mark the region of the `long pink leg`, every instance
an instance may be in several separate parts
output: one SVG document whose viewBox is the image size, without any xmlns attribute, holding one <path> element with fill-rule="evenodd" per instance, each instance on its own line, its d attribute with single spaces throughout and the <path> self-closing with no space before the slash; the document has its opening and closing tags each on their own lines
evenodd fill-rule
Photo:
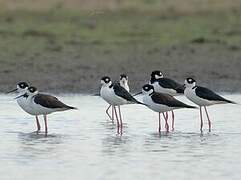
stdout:
<svg viewBox="0 0 241 180">
<path fill-rule="evenodd" d="M 164 117 L 165 121 L 167 119 L 168 121 L 168 112 L 166 112 L 166 116 Z M 168 123 L 165 123 L 165 127 L 167 130 L 167 127 Z M 164 114 L 163 113 L 163 115 L 164 115 Z"/>
<path fill-rule="evenodd" d="M 114 106 L 112 106 L 112 121 L 114 121 Z"/>
<path fill-rule="evenodd" d="M 165 116 L 164 112 L 163 115 L 163 116 L 165 120 L 166 131 L 169 132 L 168 118 L 169 117 Z"/>
<path fill-rule="evenodd" d="M 174 111 L 172 111 L 172 131 L 174 131 L 174 119 L 175 115 L 174 117 Z"/>
<path fill-rule="evenodd" d="M 117 113 L 116 108 L 114 105 L 114 111 L 116 116 L 117 124 L 117 132 L 119 135 L 120 125 Z"/>
<path fill-rule="evenodd" d="M 113 117 L 112 119 L 113 116 L 111 117 L 109 113 L 109 108 L 110 110 L 111 106 L 110 104 L 106 110 L 106 113 L 110 119 L 111 120 L 113 121 Z M 113 115 L 113 112 L 112 113 Z"/>
<path fill-rule="evenodd" d="M 202 128 L 203 130 L 203 125 L 202 112 L 202 107 L 200 105 L 200 117 L 201 123 L 200 124 L 200 128 L 201 134 L 203 132 Z"/>
<path fill-rule="evenodd" d="M 48 131 L 47 120 L 47 115 L 44 115 L 44 119 L 45 127 L 45 133 L 47 136 Z"/>
<path fill-rule="evenodd" d="M 41 127 L 40 126 L 39 120 L 37 115 L 35 116 L 36 118 L 37 128 L 37 132 L 40 131 Z"/>
<path fill-rule="evenodd" d="M 157 113 L 159 114 L 159 130 L 158 128 L 160 134 L 161 130 L 161 113 Z"/>
<path fill-rule="evenodd" d="M 204 106 L 205 111 L 207 116 L 209 128 L 209 132 L 211 132 L 211 123 L 207 110 L 206 106 Z"/>
<path fill-rule="evenodd" d="M 122 116 L 121 113 L 120 106 L 118 106 L 119 111 L 120 125 L 120 134 L 122 134 L 123 126 Z"/>
<path fill-rule="evenodd" d="M 118 106 L 119 113 L 120 123 L 121 129 L 123 126 L 122 117 L 121 113 L 120 106 Z"/>
</svg>

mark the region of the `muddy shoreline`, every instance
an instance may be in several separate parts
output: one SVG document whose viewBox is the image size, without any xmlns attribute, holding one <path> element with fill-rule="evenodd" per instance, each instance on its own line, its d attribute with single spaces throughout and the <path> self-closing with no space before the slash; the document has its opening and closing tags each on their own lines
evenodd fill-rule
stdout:
<svg viewBox="0 0 241 180">
<path fill-rule="evenodd" d="M 93 93 L 97 92 L 100 85 L 99 79 L 106 74 L 113 79 L 118 79 L 119 74 L 124 73 L 128 74 L 130 83 L 131 91 L 135 92 L 140 90 L 141 86 L 149 80 L 149 75 L 152 70 L 161 70 L 166 77 L 172 78 L 181 83 L 187 77 L 194 77 L 197 81 L 199 85 L 206 86 L 214 90 L 222 92 L 241 92 L 241 52 L 240 47 L 234 48 L 225 44 L 205 43 L 192 43 L 173 46 L 166 48 L 158 48 L 146 50 L 141 45 L 131 48 L 128 51 L 124 48 L 114 51 L 107 52 L 103 54 L 97 51 L 93 51 L 89 57 L 81 58 L 81 52 L 74 52 L 70 55 L 68 55 L 68 59 L 62 57 L 58 59 L 59 55 L 49 61 L 50 57 L 44 59 L 40 56 L 36 56 L 30 60 L 32 61 L 24 60 L 20 57 L 18 63 L 14 66 L 9 65 L 11 70 L 1 70 L 0 91 L 3 92 L 13 88 L 18 81 L 26 81 L 37 87 L 42 91 L 57 93 Z M 127 53 L 122 55 L 122 51 Z"/>
</svg>

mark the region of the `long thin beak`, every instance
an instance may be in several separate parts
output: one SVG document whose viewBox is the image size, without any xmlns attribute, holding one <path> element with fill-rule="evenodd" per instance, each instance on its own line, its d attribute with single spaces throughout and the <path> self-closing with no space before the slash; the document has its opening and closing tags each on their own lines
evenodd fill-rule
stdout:
<svg viewBox="0 0 241 180">
<path fill-rule="evenodd" d="M 141 92 L 139 92 L 135 94 L 132 96 L 136 96 L 143 93 Z"/>
<path fill-rule="evenodd" d="M 24 94 L 23 94 L 14 98 L 15 99 L 17 99 L 27 95 L 27 93 L 26 93 Z"/>
<path fill-rule="evenodd" d="M 13 93 L 11 92 L 16 92 L 17 91 L 17 87 L 16 89 L 14 89 L 10 91 L 6 92 L 6 94 Z"/>
</svg>

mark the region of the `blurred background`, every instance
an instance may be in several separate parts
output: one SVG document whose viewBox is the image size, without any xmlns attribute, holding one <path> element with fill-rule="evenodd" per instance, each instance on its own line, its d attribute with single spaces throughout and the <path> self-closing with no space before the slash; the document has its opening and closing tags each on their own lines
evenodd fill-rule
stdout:
<svg viewBox="0 0 241 180">
<path fill-rule="evenodd" d="M 140 89 L 143 83 L 148 82 L 151 70 L 161 70 L 165 76 L 175 79 L 181 83 L 189 76 L 196 78 L 200 85 L 208 86 L 214 90 L 233 92 L 241 92 L 241 0 L 0 0 L 0 91 L 5 91 L 13 88 L 18 81 L 26 81 L 36 86 L 42 91 L 46 91 L 58 93 L 92 93 L 97 91 L 100 83 L 99 79 L 106 74 L 117 80 L 120 73 L 128 73 L 132 92 Z"/>
</svg>

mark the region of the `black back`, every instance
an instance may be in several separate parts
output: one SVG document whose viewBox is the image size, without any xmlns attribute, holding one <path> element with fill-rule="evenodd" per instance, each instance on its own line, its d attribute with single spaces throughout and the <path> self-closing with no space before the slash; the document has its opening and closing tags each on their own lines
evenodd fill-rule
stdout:
<svg viewBox="0 0 241 180">
<path fill-rule="evenodd" d="M 119 85 L 119 83 L 114 83 L 113 86 L 114 91 L 116 95 L 130 102 L 136 103 L 138 104 L 142 104 L 142 103 L 136 100 L 126 89 Z"/>
<path fill-rule="evenodd" d="M 184 89 L 183 85 L 182 85 L 171 79 L 167 78 L 160 78 L 160 79 L 153 81 L 155 80 L 151 80 L 151 83 L 155 83 L 153 82 L 158 81 L 159 85 L 164 88 L 173 89 L 177 91 L 177 93 L 181 93 L 182 94 L 184 93 Z"/>
<path fill-rule="evenodd" d="M 231 101 L 224 98 L 210 90 L 204 87 L 198 86 L 195 87 L 195 92 L 198 97 L 212 101 L 221 101 L 231 103 L 235 103 Z"/>
<path fill-rule="evenodd" d="M 65 104 L 60 101 L 55 97 L 50 95 L 42 94 L 36 94 L 38 95 L 34 96 L 34 101 L 35 103 L 47 108 L 51 108 L 55 109 L 59 108 L 74 109 L 76 108 L 72 107 L 71 107 Z"/>
<path fill-rule="evenodd" d="M 152 99 L 154 103 L 165 105 L 169 107 L 173 107 L 188 108 L 195 108 L 194 106 L 190 106 L 176 99 L 172 96 L 167 94 L 159 93 L 154 92 L 151 96 Z"/>
</svg>

